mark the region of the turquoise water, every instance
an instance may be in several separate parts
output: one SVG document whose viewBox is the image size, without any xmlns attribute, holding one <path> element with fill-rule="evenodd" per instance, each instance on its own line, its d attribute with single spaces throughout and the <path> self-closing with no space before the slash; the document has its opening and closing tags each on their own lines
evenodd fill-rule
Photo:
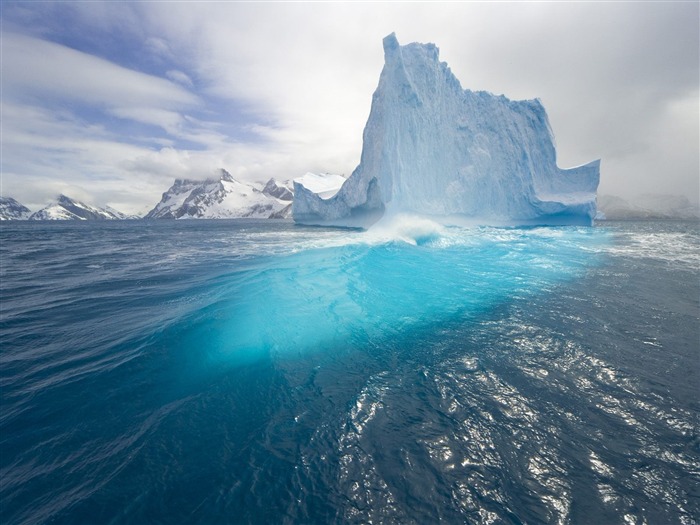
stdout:
<svg viewBox="0 0 700 525">
<path fill-rule="evenodd" d="M 610 223 L 594 228 L 444 228 L 423 220 L 409 219 L 372 232 L 305 228 L 276 221 L 130 221 L 103 223 L 15 223 L 2 225 L 2 300 L 0 376 L 0 521 L 15 523 L 426 523 L 439 521 L 475 523 L 687 523 L 699 513 L 697 405 L 700 274 L 700 236 L 697 223 Z"/>
<path fill-rule="evenodd" d="M 235 363 L 241 356 L 270 352 L 283 357 L 381 341 L 392 345 L 418 331 L 429 331 L 447 322 L 464 321 L 489 309 L 499 302 L 544 290 L 560 281 L 573 278 L 595 262 L 595 251 L 606 242 L 604 234 L 583 228 L 566 231 L 541 229 L 523 230 L 480 229 L 470 232 L 460 229 L 441 229 L 441 233 L 420 241 L 420 245 L 365 233 L 341 233 L 327 240 L 329 246 L 311 239 L 311 247 L 295 246 L 284 256 L 264 256 L 243 265 L 222 284 L 221 297 L 198 314 L 204 319 L 188 332 L 196 340 L 209 334 L 207 345 L 213 357 Z"/>
</svg>

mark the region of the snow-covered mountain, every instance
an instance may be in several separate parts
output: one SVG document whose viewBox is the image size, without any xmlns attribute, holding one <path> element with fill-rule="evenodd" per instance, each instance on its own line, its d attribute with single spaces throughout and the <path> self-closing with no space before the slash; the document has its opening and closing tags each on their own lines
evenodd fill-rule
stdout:
<svg viewBox="0 0 700 525">
<path fill-rule="evenodd" d="M 128 216 L 111 208 L 98 208 L 70 198 L 64 195 L 59 195 L 57 201 L 36 212 L 29 217 L 30 220 L 113 220 L 129 218 Z"/>
<path fill-rule="evenodd" d="M 127 214 L 120 211 L 108 205 L 101 209 L 111 215 L 116 219 L 122 220 L 131 219 L 139 219 L 140 216 L 133 214 Z"/>
<path fill-rule="evenodd" d="M 168 191 L 163 193 L 161 201 L 144 217 L 148 219 L 162 218 L 166 219 L 199 218 L 285 218 L 290 216 L 290 205 L 293 197 L 290 181 L 279 182 L 272 178 L 265 184 L 247 183 L 235 180 L 227 170 L 221 169 L 219 178 L 200 181 L 177 179 Z"/>
<path fill-rule="evenodd" d="M 661 195 L 646 194 L 626 199 L 610 195 L 599 195 L 598 200 L 598 207 L 601 213 L 599 219 L 616 220 L 651 219 L 671 219 L 694 220 L 700 219 L 700 208 L 689 201 L 687 197 L 676 195 Z"/>
<path fill-rule="evenodd" d="M 599 160 L 567 171 L 558 168 L 552 135 L 545 111 L 539 100 L 515 101 L 488 93 L 464 90 L 445 62 L 439 62 L 439 52 L 434 44 L 412 44 L 401 46 L 393 33 L 384 39 L 385 64 L 372 100 L 370 115 L 364 131 L 361 162 L 339 191 L 327 199 L 300 184 L 295 184 L 293 214 L 295 221 L 304 223 L 367 227 L 384 214 L 409 213 L 432 216 L 465 218 L 489 224 L 591 224 L 596 212 L 596 193 L 599 180 Z"/>
<path fill-rule="evenodd" d="M 0 220 L 27 220 L 31 214 L 31 211 L 13 198 L 9 197 L 0 197 Z"/>
</svg>

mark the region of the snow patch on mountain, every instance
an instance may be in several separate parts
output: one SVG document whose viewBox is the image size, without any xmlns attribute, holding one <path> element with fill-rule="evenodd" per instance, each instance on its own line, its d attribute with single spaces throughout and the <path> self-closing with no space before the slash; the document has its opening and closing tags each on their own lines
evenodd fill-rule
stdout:
<svg viewBox="0 0 700 525">
<path fill-rule="evenodd" d="M 445 62 L 440 62 L 438 48 L 433 44 L 411 44 L 401 47 L 392 33 L 384 39 L 385 64 L 372 100 L 370 115 L 364 131 L 361 162 L 339 191 L 330 197 L 314 192 L 301 184 L 295 185 L 294 219 L 301 223 L 367 227 L 383 216 L 405 213 L 449 219 L 460 218 L 488 224 L 591 224 L 596 212 L 596 193 L 599 180 L 599 160 L 567 171 L 557 168 L 553 137 L 545 111 L 539 100 L 515 101 L 488 93 L 464 90 Z"/>
</svg>

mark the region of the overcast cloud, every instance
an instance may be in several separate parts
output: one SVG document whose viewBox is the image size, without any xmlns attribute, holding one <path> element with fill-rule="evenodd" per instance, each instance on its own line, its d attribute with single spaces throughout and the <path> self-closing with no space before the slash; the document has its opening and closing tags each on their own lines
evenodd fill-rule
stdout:
<svg viewBox="0 0 700 525">
<path fill-rule="evenodd" d="M 222 166 L 241 179 L 293 178 L 311 170 L 349 174 L 359 162 L 363 129 L 383 62 L 381 38 L 395 31 L 400 42 L 434 42 L 464 88 L 503 94 L 513 99 L 540 98 L 548 113 L 557 142 L 559 166 L 569 167 L 602 158 L 601 192 L 626 196 L 647 192 L 683 194 L 698 202 L 699 184 L 699 6 L 698 2 L 620 3 L 251 3 L 3 2 L 2 7 L 2 195 L 13 196 L 35 210 L 60 192 L 100 205 L 108 204 L 128 212 L 142 212 L 152 207 L 176 177 L 204 178 Z"/>
</svg>

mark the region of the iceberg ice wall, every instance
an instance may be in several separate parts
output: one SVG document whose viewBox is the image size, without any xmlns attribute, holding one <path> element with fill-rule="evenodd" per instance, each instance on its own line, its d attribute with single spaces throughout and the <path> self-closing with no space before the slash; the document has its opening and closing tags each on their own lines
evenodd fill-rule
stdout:
<svg viewBox="0 0 700 525">
<path fill-rule="evenodd" d="M 599 160 L 567 170 L 557 168 L 555 147 L 545 110 L 539 100 L 515 101 L 488 93 L 464 90 L 445 62 L 439 62 L 438 49 L 434 44 L 412 44 L 401 46 L 393 33 L 384 39 L 385 64 L 373 97 L 370 115 L 364 131 L 361 162 L 336 195 L 325 199 L 296 182 L 292 216 L 299 223 L 367 227 L 385 214 L 410 213 L 495 224 L 591 224 L 596 212 L 596 192 L 599 181 Z"/>
</svg>

